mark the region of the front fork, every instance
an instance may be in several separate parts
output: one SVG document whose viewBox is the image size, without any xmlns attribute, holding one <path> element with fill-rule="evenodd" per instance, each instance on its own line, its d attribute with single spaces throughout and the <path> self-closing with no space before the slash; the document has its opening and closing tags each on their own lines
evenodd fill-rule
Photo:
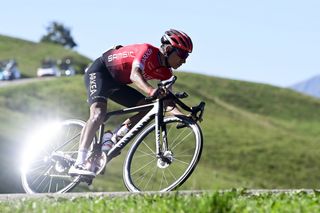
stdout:
<svg viewBox="0 0 320 213">
<path fill-rule="evenodd" d="M 158 105 L 158 112 L 155 117 L 155 124 L 156 142 L 156 154 L 157 158 L 161 158 L 163 156 L 164 152 L 168 150 L 167 133 L 166 124 L 165 126 L 164 119 L 163 102 L 158 100 L 157 99 Z"/>
</svg>

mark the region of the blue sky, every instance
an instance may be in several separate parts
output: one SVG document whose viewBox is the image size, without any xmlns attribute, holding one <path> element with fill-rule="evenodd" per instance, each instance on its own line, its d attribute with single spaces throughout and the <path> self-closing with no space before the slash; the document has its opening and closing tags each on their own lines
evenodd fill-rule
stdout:
<svg viewBox="0 0 320 213">
<path fill-rule="evenodd" d="M 195 1 L 177 0 L 173 1 L 165 0 L 160 1 L 142 0 L 131 1 L 83 0 L 57 0 L 53 1 L 33 0 L 24 1 L 18 0 L 10 0 L 1 3 L 0 22 L 0 34 L 8 35 L 33 41 L 38 41 L 46 32 L 45 28 L 51 21 L 58 21 L 71 29 L 72 35 L 78 45 L 77 51 L 93 59 L 101 55 L 103 51 L 114 44 L 150 43 L 156 46 L 160 46 L 160 38 L 166 29 L 174 28 L 185 31 L 193 39 L 194 51 L 186 62 L 180 69 L 215 76 L 270 84 L 283 87 L 288 86 L 314 76 L 320 74 L 320 0 L 312 0 L 201 0 Z"/>
</svg>

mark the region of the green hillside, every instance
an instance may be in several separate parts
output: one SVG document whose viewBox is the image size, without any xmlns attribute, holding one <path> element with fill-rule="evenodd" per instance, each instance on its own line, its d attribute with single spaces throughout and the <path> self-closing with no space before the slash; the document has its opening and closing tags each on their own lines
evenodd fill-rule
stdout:
<svg viewBox="0 0 320 213">
<path fill-rule="evenodd" d="M 176 72 L 178 79 L 175 87 L 177 91 L 185 91 L 189 93 L 190 97 L 184 100 L 191 105 L 197 105 L 202 99 L 207 103 L 204 120 L 201 124 L 203 129 L 205 145 L 200 163 L 192 176 L 182 188 L 187 189 L 198 189 L 249 188 L 318 188 L 320 177 L 320 164 L 319 143 L 318 139 L 320 135 L 320 101 L 297 93 L 290 90 L 267 85 L 217 78 L 196 74 Z M 15 191 L 21 190 L 18 175 L 19 153 L 23 152 L 24 141 L 27 134 L 37 129 L 40 123 L 52 119 L 80 118 L 85 120 L 88 115 L 88 110 L 82 76 L 77 76 L 70 78 L 60 78 L 4 88 L 0 88 L 0 133 L 1 167 L 3 171 L 0 175 L 1 183 L 0 192 Z M 124 151 L 121 157 L 116 158 L 108 167 L 106 174 L 96 179 L 90 190 L 97 191 L 97 190 L 112 191 L 125 190 L 122 183 L 122 159 L 125 155 Z M 111 128 L 125 118 L 118 120 L 113 120 L 107 128 Z M 120 107 L 110 103 L 111 109 Z"/>
<path fill-rule="evenodd" d="M 24 77 L 32 77 L 36 76 L 36 69 L 40 66 L 43 59 L 48 58 L 55 60 L 61 59 L 65 57 L 69 57 L 73 58 L 73 61 L 78 72 L 83 72 L 84 67 L 90 63 L 90 59 L 81 55 L 74 51 L 66 49 L 59 45 L 52 44 L 46 43 L 36 43 L 6 36 L 0 35 L 0 60 L 5 60 L 10 58 L 15 59 L 18 63 L 18 67 Z"/>
</svg>

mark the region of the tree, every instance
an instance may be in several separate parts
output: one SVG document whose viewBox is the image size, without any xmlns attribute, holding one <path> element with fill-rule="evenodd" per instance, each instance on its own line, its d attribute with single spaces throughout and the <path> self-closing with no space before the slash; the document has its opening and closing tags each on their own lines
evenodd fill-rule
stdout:
<svg viewBox="0 0 320 213">
<path fill-rule="evenodd" d="M 46 42 L 58 44 L 71 49 L 77 46 L 77 45 L 74 41 L 71 35 L 70 29 L 66 27 L 62 24 L 57 22 L 51 22 L 47 28 L 47 34 L 42 37 L 40 41 L 42 42 Z"/>
</svg>

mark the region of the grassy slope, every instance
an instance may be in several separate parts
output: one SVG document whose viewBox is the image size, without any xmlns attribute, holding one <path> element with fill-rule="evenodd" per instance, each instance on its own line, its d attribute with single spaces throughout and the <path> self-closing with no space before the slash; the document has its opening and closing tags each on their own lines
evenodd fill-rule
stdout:
<svg viewBox="0 0 320 213">
<path fill-rule="evenodd" d="M 77 64 L 76 69 L 80 69 L 79 65 L 83 66 L 87 65 L 91 60 L 71 50 L 68 50 L 58 45 L 51 44 L 45 43 L 36 43 L 27 41 L 20 39 L 0 35 L 0 60 L 4 60 L 6 59 L 13 58 L 17 60 L 19 68 L 21 71 L 23 76 L 27 77 L 31 77 L 36 76 L 36 69 L 41 65 L 41 61 L 45 58 L 49 58 L 57 60 L 68 56 L 73 58 L 75 63 Z"/>
<path fill-rule="evenodd" d="M 318 160 L 319 156 L 317 139 L 319 135 L 319 101 L 296 93 L 286 89 L 281 89 L 265 85 L 211 78 L 194 81 L 192 87 L 199 88 L 200 94 L 213 105 L 208 105 L 207 123 L 203 123 L 206 138 L 213 140 L 206 143 L 207 147 L 204 157 L 209 163 L 208 167 L 212 168 L 212 180 L 218 182 L 213 186 L 220 187 L 264 187 L 268 188 L 305 187 L 317 187 L 319 178 Z M 188 75 L 183 78 L 192 80 L 195 76 Z"/>
<path fill-rule="evenodd" d="M 202 124 L 205 142 L 202 158 L 195 172 L 189 180 L 183 187 L 187 189 L 215 189 L 235 187 L 261 188 L 317 188 L 319 184 L 320 173 L 319 169 L 320 159 L 318 139 L 320 131 L 320 124 L 318 120 L 320 113 L 320 101 L 296 93 L 290 90 L 259 84 L 215 78 L 206 76 L 187 73 L 179 73 L 176 85 L 177 90 L 189 92 L 190 97 L 185 102 L 195 106 L 201 99 L 207 102 L 204 120 Z M 2 159 L 10 160 L 12 165 L 18 162 L 17 156 L 23 149 L 23 142 L 26 132 L 35 127 L 40 121 L 57 117 L 64 118 L 73 117 L 87 119 L 88 113 L 82 76 L 77 76 L 73 78 L 63 78 L 15 87 L 0 88 L 0 129 L 1 145 L 6 152 L 1 154 Z M 122 184 L 122 156 L 114 160 L 107 169 L 107 174 L 96 179 L 91 190 L 125 190 Z M 9 186 L 11 182 L 2 175 L 1 179 Z M 6 170 L 8 165 L 4 164 L 1 164 Z M 0 188 L 2 192 L 8 188 Z M 111 104 L 111 108 L 118 107 Z"/>
<path fill-rule="evenodd" d="M 319 168 L 318 139 L 320 127 L 318 120 L 320 112 L 319 108 L 320 102 L 309 97 L 303 96 L 289 90 L 277 88 L 267 85 L 222 79 L 192 74 L 180 73 L 178 81 L 176 85 L 179 90 L 187 91 L 190 95 L 188 103 L 195 105 L 201 100 L 205 100 L 207 104 L 204 121 L 202 125 L 205 139 L 205 147 L 201 161 L 193 176 L 185 185 L 186 189 L 195 188 L 263 187 L 267 188 L 308 187 L 317 187 L 320 174 Z M 88 111 L 82 77 L 78 76 L 70 79 L 63 78 L 15 87 L 0 88 L 0 149 L 1 159 L 0 164 L 4 171 L 0 175 L 0 192 L 22 190 L 19 186 L 18 171 L 19 154 L 23 151 L 25 137 L 28 132 L 34 131 L 39 123 L 55 118 L 68 118 L 73 117 L 87 119 Z M 0 35 L 0 59 L 14 58 L 18 60 L 20 68 L 24 76 L 34 76 L 37 68 L 44 57 L 50 57 L 56 59 L 66 56 L 73 56 L 77 62 L 90 63 L 88 59 L 74 52 L 55 45 L 35 43 Z M 123 155 L 112 162 L 107 171 L 107 176 L 98 178 L 93 186 L 93 190 L 124 190 L 121 178 L 122 161 Z M 117 121 L 112 121 L 113 126 L 124 118 Z M 110 107 L 117 108 L 116 104 Z"/>
</svg>

